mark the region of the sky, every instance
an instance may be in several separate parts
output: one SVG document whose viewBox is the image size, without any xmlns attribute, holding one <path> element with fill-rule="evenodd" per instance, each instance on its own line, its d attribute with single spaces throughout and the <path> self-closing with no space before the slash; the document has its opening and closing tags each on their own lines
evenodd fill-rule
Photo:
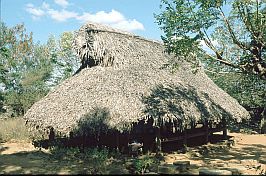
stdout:
<svg viewBox="0 0 266 176">
<path fill-rule="evenodd" d="M 25 26 L 28 32 L 33 32 L 33 38 L 35 42 L 47 43 L 46 42 L 50 35 L 54 35 L 57 37 L 65 31 L 72 31 L 77 30 L 88 21 L 104 24 L 136 34 L 144 37 L 150 39 L 160 40 L 161 36 L 163 33 L 159 28 L 155 21 L 154 14 L 160 14 L 160 0 L 1 0 L 1 20 L 9 27 L 19 24 L 24 23 Z"/>
</svg>

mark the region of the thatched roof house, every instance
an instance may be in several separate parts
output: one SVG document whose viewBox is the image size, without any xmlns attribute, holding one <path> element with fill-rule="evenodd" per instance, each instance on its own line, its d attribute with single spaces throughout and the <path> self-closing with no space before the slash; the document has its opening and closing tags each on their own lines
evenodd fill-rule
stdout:
<svg viewBox="0 0 266 176">
<path fill-rule="evenodd" d="M 51 127 L 57 136 L 67 136 L 74 131 L 79 130 L 80 124 L 85 123 L 89 125 L 94 132 L 102 128 L 115 129 L 122 131 L 131 129 L 132 123 L 144 118 L 153 118 L 155 126 L 159 126 L 167 122 L 175 124 L 176 129 L 181 129 L 191 124 L 191 122 L 198 122 L 206 120 L 213 122 L 220 122 L 222 118 L 231 118 L 239 121 L 243 118 L 249 117 L 248 112 L 234 99 L 216 85 L 206 75 L 202 69 L 193 74 L 189 64 L 183 62 L 179 62 L 179 67 L 174 73 L 170 68 L 166 66 L 170 60 L 176 59 L 172 56 L 164 52 L 164 46 L 159 42 L 145 39 L 141 37 L 128 33 L 97 24 L 88 23 L 83 26 L 77 31 L 74 47 L 81 59 L 83 64 L 87 64 L 89 67 L 83 69 L 77 74 L 66 80 L 38 102 L 33 105 L 24 116 L 27 124 L 33 132 L 36 132 L 44 137 L 48 136 Z M 101 120 L 101 125 L 96 126 Z"/>
</svg>

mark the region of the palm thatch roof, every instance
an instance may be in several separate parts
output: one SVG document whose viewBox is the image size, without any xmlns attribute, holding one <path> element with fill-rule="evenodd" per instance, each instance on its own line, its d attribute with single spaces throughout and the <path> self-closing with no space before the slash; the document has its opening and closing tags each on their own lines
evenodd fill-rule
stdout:
<svg viewBox="0 0 266 176">
<path fill-rule="evenodd" d="M 77 131 L 84 124 L 89 125 L 93 131 L 97 131 L 99 127 L 99 120 L 102 127 L 120 130 L 130 130 L 132 123 L 145 118 L 153 118 L 155 121 L 154 125 L 161 125 L 168 121 L 175 124 L 175 126 L 181 129 L 185 126 L 188 126 L 192 121 L 197 122 L 207 120 L 219 123 L 222 118 L 231 118 L 239 121 L 243 118 L 248 118 L 249 114 L 239 103 L 216 85 L 209 79 L 201 68 L 195 73 L 192 72 L 191 66 L 187 63 L 177 61 L 179 68 L 174 73 L 171 68 L 165 66 L 173 59 L 178 60 L 178 59 L 164 52 L 164 46 L 159 42 L 148 40 L 132 34 L 114 29 L 103 25 L 88 23 L 83 26 L 76 33 L 76 38 L 74 44 L 74 48 L 82 60 L 88 62 L 89 67 L 82 70 L 59 85 L 46 96 L 31 107 L 24 116 L 27 124 L 35 134 L 40 134 L 44 137 L 48 135 L 50 129 L 52 128 L 57 135 L 64 136 L 68 136 L 70 132 Z"/>
</svg>

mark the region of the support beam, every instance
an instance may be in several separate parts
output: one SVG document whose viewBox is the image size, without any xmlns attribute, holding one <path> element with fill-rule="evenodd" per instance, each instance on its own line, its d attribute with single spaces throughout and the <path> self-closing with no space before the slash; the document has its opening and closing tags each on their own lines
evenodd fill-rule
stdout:
<svg viewBox="0 0 266 176">
<path fill-rule="evenodd" d="M 115 131 L 116 143 L 116 148 L 118 152 L 119 150 L 119 132 L 117 131 Z"/>
<path fill-rule="evenodd" d="M 184 132 L 184 136 L 183 145 L 187 145 L 187 129 L 185 127 Z"/>
<path fill-rule="evenodd" d="M 223 138 L 226 139 L 227 139 L 227 134 L 228 136 L 227 132 L 227 128 L 226 119 L 224 118 L 222 119 L 223 131 Z"/>
<path fill-rule="evenodd" d="M 209 141 L 209 130 L 208 121 L 206 120 L 204 124 L 205 132 L 205 143 L 208 143 Z"/>
<path fill-rule="evenodd" d="M 156 136 L 155 140 L 156 146 L 156 154 L 160 153 L 162 149 L 161 146 L 161 140 L 160 127 L 155 127 L 156 129 L 155 128 L 156 132 Z"/>
</svg>

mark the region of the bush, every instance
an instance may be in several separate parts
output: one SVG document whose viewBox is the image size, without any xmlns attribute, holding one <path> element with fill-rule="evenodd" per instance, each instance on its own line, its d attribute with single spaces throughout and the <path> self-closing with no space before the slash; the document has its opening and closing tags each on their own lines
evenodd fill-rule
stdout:
<svg viewBox="0 0 266 176">
<path fill-rule="evenodd" d="M 152 164 L 158 164 L 158 162 L 156 158 L 149 156 L 146 155 L 142 158 L 141 158 L 134 160 L 133 164 L 135 172 L 134 174 L 144 174 L 144 173 L 148 171 L 146 170 L 151 170 L 150 168 Z"/>
<path fill-rule="evenodd" d="M 107 162 L 109 157 L 108 150 L 106 149 L 102 149 L 95 148 L 91 149 L 85 150 L 84 154 L 85 158 L 84 158 L 88 163 L 88 164 L 91 169 L 92 174 L 102 174 L 106 173 Z"/>
<path fill-rule="evenodd" d="M 56 146 L 51 148 L 50 151 L 53 157 L 59 160 L 72 161 L 83 161 L 84 164 L 89 168 L 88 172 L 91 174 L 102 174 L 106 173 L 106 169 L 108 161 L 110 157 L 109 151 L 106 149 L 92 148 L 84 149 L 84 150 L 77 147 L 68 148 L 60 147 Z"/>
</svg>

